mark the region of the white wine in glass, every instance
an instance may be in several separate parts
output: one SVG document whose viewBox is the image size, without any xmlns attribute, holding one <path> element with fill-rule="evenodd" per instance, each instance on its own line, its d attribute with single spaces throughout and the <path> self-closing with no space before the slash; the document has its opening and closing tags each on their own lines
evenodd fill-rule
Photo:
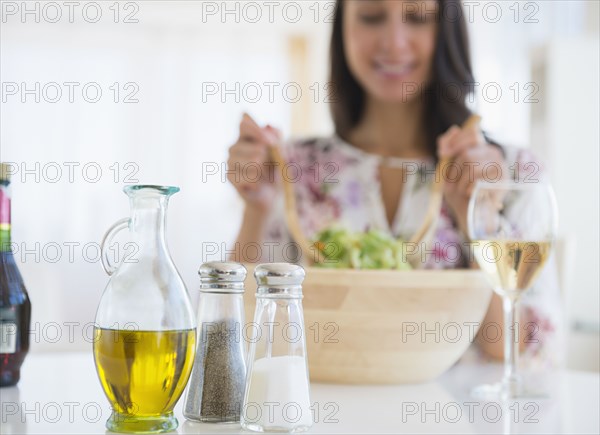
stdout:
<svg viewBox="0 0 600 435">
<path fill-rule="evenodd" d="M 545 265 L 549 256 L 552 245 L 550 241 L 535 241 L 499 240 L 478 240 L 473 242 L 474 255 L 482 271 L 486 273 L 491 280 L 493 286 L 500 295 L 515 296 L 529 289 Z"/>
<path fill-rule="evenodd" d="M 504 320 L 504 377 L 500 383 L 476 387 L 473 391 L 474 396 L 487 399 L 530 397 L 540 396 L 539 392 L 529 391 L 518 376 L 518 303 L 521 297 L 533 284 L 543 269 L 550 255 L 557 228 L 557 215 L 555 197 L 549 184 L 537 183 L 511 182 L 504 181 L 495 183 L 485 182 L 478 182 L 469 203 L 468 218 L 469 235 L 471 240 L 475 258 L 480 268 L 488 277 L 496 293 L 503 298 Z"/>
</svg>

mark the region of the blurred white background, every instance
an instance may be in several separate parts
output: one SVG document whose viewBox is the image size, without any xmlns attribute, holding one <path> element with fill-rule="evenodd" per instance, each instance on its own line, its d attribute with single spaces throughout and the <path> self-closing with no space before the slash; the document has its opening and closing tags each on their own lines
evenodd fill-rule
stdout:
<svg viewBox="0 0 600 435">
<path fill-rule="evenodd" d="M 332 129 L 326 101 L 329 41 L 333 1 L 225 2 L 179 1 L 91 2 L 2 2 L 0 47 L 2 93 L 0 137 L 0 160 L 17 164 L 18 172 L 13 177 L 13 239 L 18 245 L 17 257 L 33 302 L 34 352 L 90 346 L 83 339 L 107 280 L 98 260 L 97 246 L 105 230 L 115 221 L 128 215 L 128 201 L 121 188 L 131 182 L 180 185 L 182 191 L 172 198 L 169 214 L 168 237 L 171 253 L 192 294 L 198 286 L 197 269 L 202 260 L 217 260 L 221 255 L 206 256 L 206 244 L 232 245 L 241 218 L 242 204 L 221 173 L 212 175 L 206 170 L 223 166 L 229 145 L 235 142 L 240 115 L 246 110 L 261 122 L 277 126 L 289 135 L 331 134 Z M 568 360 L 571 368 L 598 369 L 598 329 L 599 313 L 598 248 L 599 50 L 598 1 L 472 1 L 466 12 L 470 27 L 474 65 L 478 82 L 476 108 L 484 118 L 483 127 L 500 143 L 531 148 L 546 162 L 557 192 L 561 219 L 563 290 L 571 334 Z M 94 102 L 98 88 L 103 94 Z"/>
</svg>

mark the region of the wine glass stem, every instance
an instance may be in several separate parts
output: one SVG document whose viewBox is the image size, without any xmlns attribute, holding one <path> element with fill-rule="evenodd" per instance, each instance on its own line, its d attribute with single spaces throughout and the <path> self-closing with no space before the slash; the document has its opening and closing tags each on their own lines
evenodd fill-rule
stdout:
<svg viewBox="0 0 600 435">
<path fill-rule="evenodd" d="M 503 297 L 504 319 L 504 375 L 503 382 L 506 387 L 515 388 L 519 381 L 518 374 L 519 333 L 517 306 L 517 300 L 509 297 Z"/>
</svg>

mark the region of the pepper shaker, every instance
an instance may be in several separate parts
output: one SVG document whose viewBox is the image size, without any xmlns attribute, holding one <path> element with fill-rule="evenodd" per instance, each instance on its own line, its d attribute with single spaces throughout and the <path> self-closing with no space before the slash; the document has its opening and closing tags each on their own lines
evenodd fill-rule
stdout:
<svg viewBox="0 0 600 435">
<path fill-rule="evenodd" d="M 309 381 L 302 301 L 302 284 L 305 274 L 304 269 L 297 265 L 282 263 L 258 265 L 254 273 L 258 286 L 256 297 L 256 306 L 253 326 L 259 330 L 249 334 L 250 347 L 248 357 L 248 365 L 245 396 L 242 411 L 241 424 L 244 429 L 260 432 L 301 432 L 309 429 L 313 421 L 309 392 Z"/>
<path fill-rule="evenodd" d="M 241 336 L 244 323 L 244 305 L 243 298 L 246 269 L 241 264 L 232 262 L 210 262 L 202 265 L 198 271 L 201 280 L 198 316 L 198 345 L 183 412 L 186 418 L 197 421 L 219 423 L 239 423 L 246 376 L 245 346 Z"/>
</svg>

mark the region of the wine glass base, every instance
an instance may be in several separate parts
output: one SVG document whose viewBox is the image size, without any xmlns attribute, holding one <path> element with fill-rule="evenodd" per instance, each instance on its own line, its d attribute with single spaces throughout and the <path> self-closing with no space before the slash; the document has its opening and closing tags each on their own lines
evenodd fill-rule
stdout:
<svg viewBox="0 0 600 435">
<path fill-rule="evenodd" d="M 501 382 L 491 384 L 485 384 L 477 386 L 471 390 L 471 396 L 477 399 L 488 401 L 514 399 L 544 399 L 548 398 L 548 394 L 541 389 L 519 383 L 517 384 L 509 384 Z"/>
</svg>

